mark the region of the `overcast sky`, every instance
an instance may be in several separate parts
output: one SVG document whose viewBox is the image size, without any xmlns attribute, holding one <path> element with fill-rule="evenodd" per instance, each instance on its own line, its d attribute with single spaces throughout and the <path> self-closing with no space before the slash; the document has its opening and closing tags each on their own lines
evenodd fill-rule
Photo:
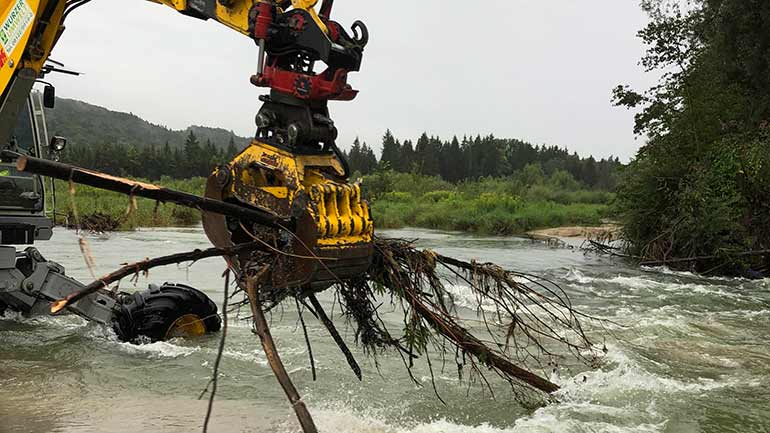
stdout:
<svg viewBox="0 0 770 433">
<path fill-rule="evenodd" d="M 386 127 L 400 138 L 417 138 L 422 131 L 448 139 L 453 135 L 492 134 L 496 136 L 564 146 L 583 155 L 618 156 L 626 162 L 642 143 L 633 136 L 633 114 L 610 105 L 611 88 L 625 82 L 641 87 L 651 83 L 637 63 L 644 49 L 634 34 L 647 22 L 636 0 L 498 0 L 476 1 L 442 0 L 336 0 L 334 18 L 347 27 L 357 18 L 366 22 L 371 33 L 361 72 L 350 75 L 350 82 L 362 92 L 354 102 L 332 102 L 330 108 L 340 132 L 339 144 L 346 149 L 356 136 L 378 149 Z M 257 97 L 265 91 L 250 85 L 249 78 L 256 68 L 256 47 L 251 40 L 216 23 L 191 19 L 163 6 L 140 0 L 95 0 L 69 15 L 66 31 L 51 57 L 85 74 L 81 77 L 51 76 L 59 96 L 78 99 L 119 111 L 132 112 L 151 122 L 180 130 L 192 124 L 222 127 L 247 137 L 255 134 L 254 117 L 260 105 Z"/>
</svg>

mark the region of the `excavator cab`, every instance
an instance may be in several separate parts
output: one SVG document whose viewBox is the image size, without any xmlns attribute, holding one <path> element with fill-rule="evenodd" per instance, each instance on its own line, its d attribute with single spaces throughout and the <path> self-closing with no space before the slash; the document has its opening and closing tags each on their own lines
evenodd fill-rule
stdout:
<svg viewBox="0 0 770 433">
<path fill-rule="evenodd" d="M 0 245 L 29 245 L 38 240 L 49 240 L 52 235 L 53 196 L 47 201 L 48 190 L 42 177 L 17 170 L 15 160 L 1 156 L 0 161 Z M 21 110 L 11 137 L 1 149 L 36 157 L 56 156 L 66 146 L 66 140 L 56 136 L 52 147 L 48 147 L 48 138 L 43 101 L 44 95 L 36 90 L 29 95 L 25 109 Z"/>
</svg>

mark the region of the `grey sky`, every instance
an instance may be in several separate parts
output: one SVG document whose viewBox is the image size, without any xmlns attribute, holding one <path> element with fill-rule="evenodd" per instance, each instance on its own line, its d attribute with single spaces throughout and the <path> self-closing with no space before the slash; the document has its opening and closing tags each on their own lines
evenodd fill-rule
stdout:
<svg viewBox="0 0 770 433">
<path fill-rule="evenodd" d="M 479 133 L 565 146 L 584 155 L 632 157 L 641 142 L 632 135 L 633 114 L 609 105 L 611 88 L 620 83 L 650 84 L 637 63 L 644 49 L 634 35 L 646 22 L 636 0 L 489 0 L 484 2 L 447 0 L 401 1 L 337 0 L 334 18 L 347 27 L 357 18 L 367 23 L 371 36 L 361 73 L 352 74 L 350 80 L 361 93 L 356 101 L 331 103 L 332 114 L 340 131 L 339 145 L 347 147 L 356 136 L 379 149 L 382 134 L 389 127 L 398 138 L 417 138 L 422 131 L 445 138 Z M 65 33 L 51 57 L 87 74 L 78 78 L 59 75 L 52 77 L 60 96 L 75 98 L 120 111 L 130 111 L 151 122 L 179 130 L 193 124 L 222 127 L 250 137 L 256 129 L 252 121 L 259 107 L 258 95 L 264 92 L 248 83 L 256 67 L 256 49 L 252 41 L 213 22 L 204 22 L 177 14 L 171 9 L 141 0 L 95 0 L 70 15 Z"/>
</svg>

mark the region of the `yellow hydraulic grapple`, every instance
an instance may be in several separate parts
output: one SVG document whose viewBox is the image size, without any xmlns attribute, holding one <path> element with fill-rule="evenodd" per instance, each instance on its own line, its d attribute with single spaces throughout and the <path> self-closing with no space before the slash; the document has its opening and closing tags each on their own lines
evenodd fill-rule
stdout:
<svg viewBox="0 0 770 433">
<path fill-rule="evenodd" d="M 273 286 L 317 290 L 325 288 L 341 279 L 347 279 L 361 274 L 369 267 L 374 229 L 368 203 L 362 199 L 360 185 L 347 183 L 342 162 L 333 154 L 297 155 L 256 140 L 229 164 L 218 168 L 207 181 L 206 197 L 247 206 L 253 205 L 274 211 L 280 218 L 297 221 L 293 236 L 286 236 L 284 231 L 258 225 L 248 226 L 238 220 L 211 213 L 204 213 L 204 228 L 212 243 L 219 247 L 227 247 L 257 239 L 268 244 L 269 248 L 285 252 L 274 265 L 272 276 Z"/>
</svg>

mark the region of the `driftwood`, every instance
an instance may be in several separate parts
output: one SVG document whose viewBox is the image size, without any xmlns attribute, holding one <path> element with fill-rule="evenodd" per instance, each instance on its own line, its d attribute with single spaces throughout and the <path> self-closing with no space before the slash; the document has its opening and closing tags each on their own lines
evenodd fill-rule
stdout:
<svg viewBox="0 0 770 433">
<path fill-rule="evenodd" d="M 770 250 L 760 250 L 758 251 L 749 251 L 737 253 L 726 253 L 722 256 L 713 255 L 709 256 L 702 256 L 687 258 L 674 258 L 665 260 L 645 261 L 640 262 L 640 266 L 662 266 L 674 264 L 690 263 L 694 262 L 710 260 L 724 259 L 725 257 L 729 258 L 752 257 L 770 256 Z"/>
<path fill-rule="evenodd" d="M 493 264 L 462 261 L 430 251 L 419 250 L 412 243 L 402 240 L 376 239 L 374 256 L 370 268 L 364 275 L 337 283 L 328 289 L 336 292 L 343 316 L 353 327 L 356 341 L 366 355 L 377 356 L 387 351 L 394 351 L 401 356 L 411 377 L 415 361 L 423 359 L 433 375 L 432 352 L 442 357 L 452 352 L 460 374 L 467 365 L 489 385 L 484 373 L 493 372 L 510 383 L 514 390 L 523 389 L 536 390 L 548 394 L 560 389 L 557 385 L 535 373 L 533 369 L 549 370 L 560 363 L 564 355 L 556 348 L 563 348 L 573 357 L 590 366 L 597 365 L 596 349 L 582 328 L 581 321 L 594 319 L 575 310 L 564 292 L 555 284 L 531 275 L 505 270 Z M 247 264 L 234 274 L 240 288 L 232 295 L 243 294 L 246 298 L 235 306 L 249 305 L 253 324 L 272 369 L 287 396 L 305 432 L 316 432 L 316 427 L 282 363 L 265 318 L 269 305 L 293 298 L 296 305 L 303 304 L 326 327 L 356 376 L 360 379 L 362 375 L 359 365 L 314 294 L 263 285 L 262 279 L 269 268 L 285 252 L 266 247 L 264 242 L 254 242 L 226 249 L 215 248 L 175 254 L 130 264 L 95 281 L 79 292 L 52 304 L 52 312 L 60 311 L 68 305 L 121 279 L 144 272 L 156 267 L 220 256 L 236 256 L 251 251 Z M 212 201 L 147 184 L 116 178 L 66 165 L 28 158 L 18 164 L 21 169 L 122 192 L 128 195 L 170 201 L 181 205 L 259 221 L 264 212 L 245 209 L 222 202 Z M 484 325 L 481 337 L 467 328 L 450 289 L 454 285 L 464 286 L 475 300 L 477 318 L 473 321 Z M 391 331 L 379 317 L 378 308 L 388 299 L 403 311 L 405 327 Z M 267 216 L 265 224 L 283 227 L 283 223 Z"/>
<path fill-rule="evenodd" d="M 114 231 L 117 230 L 121 223 L 122 222 L 112 216 L 99 212 L 97 212 L 92 214 L 78 217 L 71 213 L 67 215 L 65 220 L 67 228 L 77 230 L 83 230 L 89 232 L 101 233 Z"/>
<path fill-rule="evenodd" d="M 687 257 L 668 257 L 669 252 L 657 247 L 651 246 L 655 241 L 642 251 L 642 256 L 628 254 L 629 245 L 614 246 L 600 240 L 587 239 L 580 248 L 586 251 L 616 257 L 627 260 L 638 266 L 652 267 L 657 266 L 668 266 L 674 269 L 692 271 L 704 275 L 710 275 L 721 269 L 732 265 L 739 259 L 763 259 L 770 259 L 770 250 L 759 250 L 736 252 L 725 252 L 719 255 L 706 255 Z M 767 277 L 768 265 L 759 264 L 756 269 L 747 271 L 740 268 L 732 274 L 746 277 L 755 278 Z"/>
<path fill-rule="evenodd" d="M 513 384 L 525 385 L 550 394 L 559 389 L 557 385 L 521 367 L 529 363 L 540 367 L 558 364 L 561 356 L 550 349 L 547 343 L 553 343 L 570 350 L 575 357 L 590 365 L 597 363 L 592 344 L 582 329 L 579 318 L 592 319 L 574 310 L 563 292 L 554 284 L 530 275 L 507 271 L 495 265 L 466 262 L 427 251 L 420 251 L 408 242 L 394 240 L 378 239 L 375 261 L 366 278 L 349 284 L 360 286 L 377 284 L 400 296 L 409 317 L 406 334 L 425 335 L 425 324 L 434 329 L 427 340 L 409 341 L 410 351 L 427 352 L 431 341 L 434 347 L 443 347 L 442 339 L 455 346 L 460 353 L 471 355 L 481 363 Z M 464 328 L 454 305 L 453 295 L 447 291 L 445 283 L 454 284 L 465 284 L 476 299 L 477 312 L 493 341 L 486 343 Z M 483 375 L 482 371 L 472 364 L 476 372 Z M 538 287 L 540 291 L 533 290 L 530 285 Z"/>
<path fill-rule="evenodd" d="M 141 261 L 134 263 L 125 265 L 119 269 L 98 279 L 79 291 L 70 295 L 63 299 L 52 304 L 51 309 L 51 313 L 56 313 L 64 309 L 67 305 L 72 304 L 95 292 L 105 289 L 111 284 L 119 281 L 127 277 L 141 273 L 145 273 L 154 268 L 174 264 L 199 261 L 207 258 L 229 256 L 234 256 L 243 252 L 256 250 L 264 246 L 260 243 L 254 242 L 233 247 L 228 249 L 214 248 L 170 255 Z"/>
</svg>

